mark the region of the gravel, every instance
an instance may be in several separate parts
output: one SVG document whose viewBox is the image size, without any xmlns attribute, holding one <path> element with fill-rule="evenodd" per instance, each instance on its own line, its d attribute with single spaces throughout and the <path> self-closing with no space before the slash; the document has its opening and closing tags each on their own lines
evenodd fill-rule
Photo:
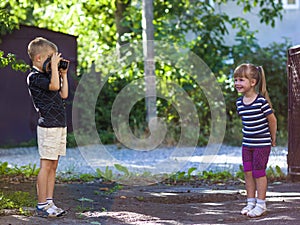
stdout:
<svg viewBox="0 0 300 225">
<path fill-rule="evenodd" d="M 150 171 L 154 174 L 160 172 L 188 171 L 189 168 L 194 167 L 199 171 L 207 170 L 216 171 L 227 171 L 234 173 L 238 171 L 242 163 L 241 154 L 241 147 L 237 147 L 222 145 L 219 149 L 219 145 L 211 148 L 202 147 L 192 148 L 160 148 L 149 151 L 131 150 L 124 147 L 120 148 L 115 145 L 107 145 L 103 146 L 88 146 L 80 148 L 68 148 L 66 156 L 61 157 L 58 168 L 58 172 L 78 174 L 87 173 L 94 173 L 97 167 L 103 171 L 108 166 L 118 164 L 122 165 L 130 170 L 143 171 Z M 30 164 L 39 166 L 39 157 L 37 147 L 25 148 L 0 149 L 0 162 L 8 162 L 10 167 L 17 166 L 25 166 Z M 288 152 L 287 147 L 273 147 L 271 153 L 268 166 L 279 166 L 285 174 L 287 172 L 287 159 L 286 157 Z"/>
</svg>

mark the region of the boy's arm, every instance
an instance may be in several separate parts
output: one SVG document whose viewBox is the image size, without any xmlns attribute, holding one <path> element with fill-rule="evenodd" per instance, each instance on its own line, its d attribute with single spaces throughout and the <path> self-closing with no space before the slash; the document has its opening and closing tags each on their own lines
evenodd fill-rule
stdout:
<svg viewBox="0 0 300 225">
<path fill-rule="evenodd" d="M 61 58 L 60 55 L 62 54 L 58 53 L 54 53 L 51 58 L 51 77 L 49 86 L 49 90 L 52 91 L 56 91 L 60 90 L 60 78 L 58 68 L 58 64 Z"/>
<path fill-rule="evenodd" d="M 271 133 L 272 145 L 273 147 L 276 146 L 276 140 L 277 124 L 277 120 L 274 114 L 275 113 L 272 113 L 267 116 L 267 117 L 269 125 L 270 133 Z"/>
<path fill-rule="evenodd" d="M 68 96 L 68 84 L 67 71 L 65 70 L 64 69 L 61 73 L 62 83 L 60 91 L 61 98 L 66 99 Z"/>
</svg>

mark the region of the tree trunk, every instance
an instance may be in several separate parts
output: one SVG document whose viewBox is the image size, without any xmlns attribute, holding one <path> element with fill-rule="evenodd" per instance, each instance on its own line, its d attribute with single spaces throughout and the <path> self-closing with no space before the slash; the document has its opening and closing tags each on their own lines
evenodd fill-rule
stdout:
<svg viewBox="0 0 300 225">
<path fill-rule="evenodd" d="M 145 100 L 146 102 L 146 120 L 149 122 L 151 119 L 156 118 L 156 78 L 155 73 L 154 50 L 154 37 L 153 14 L 153 0 L 143 0 L 142 24 L 143 30 L 143 45 L 144 61 L 144 65 L 146 96 Z"/>
<path fill-rule="evenodd" d="M 122 25 L 123 14 L 126 10 L 126 8 L 130 6 L 131 0 L 116 0 L 116 7 L 115 16 L 117 32 L 117 42 L 119 46 L 120 46 L 127 43 L 122 41 L 121 40 L 122 35 L 126 33 L 130 33 L 131 31 L 129 27 L 125 26 Z"/>
</svg>

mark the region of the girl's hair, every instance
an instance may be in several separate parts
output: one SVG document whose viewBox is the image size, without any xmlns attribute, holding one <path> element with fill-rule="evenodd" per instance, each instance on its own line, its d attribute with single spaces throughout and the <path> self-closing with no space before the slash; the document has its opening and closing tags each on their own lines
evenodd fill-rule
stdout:
<svg viewBox="0 0 300 225">
<path fill-rule="evenodd" d="M 38 54 L 40 54 L 42 53 L 49 48 L 54 49 L 52 50 L 57 51 L 58 49 L 56 45 L 50 41 L 42 37 L 37 37 L 29 43 L 28 48 L 28 54 L 31 60 L 33 61 L 34 57 Z"/>
<path fill-rule="evenodd" d="M 256 67 L 255 65 L 251 64 L 247 63 L 249 64 L 242 64 L 235 69 L 234 74 L 234 78 L 240 77 L 239 78 L 255 79 L 256 81 L 256 87 L 258 87 L 258 93 L 265 97 L 269 104 L 272 109 L 272 106 L 270 98 L 266 87 L 266 83 L 265 74 L 262 66 L 260 66 Z"/>
</svg>

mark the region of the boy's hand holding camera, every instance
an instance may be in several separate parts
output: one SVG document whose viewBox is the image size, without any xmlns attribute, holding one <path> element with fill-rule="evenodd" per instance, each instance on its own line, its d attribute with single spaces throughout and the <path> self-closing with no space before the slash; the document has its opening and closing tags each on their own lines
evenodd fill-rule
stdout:
<svg viewBox="0 0 300 225">
<path fill-rule="evenodd" d="M 66 81 L 67 81 L 67 73 L 69 65 L 69 61 L 64 59 L 61 57 L 61 53 L 57 53 L 56 51 L 51 57 L 51 81 L 49 86 L 49 90 L 56 91 L 60 90 L 60 94 L 62 98 L 67 98 L 68 94 L 68 82 L 63 82 Z"/>
</svg>

